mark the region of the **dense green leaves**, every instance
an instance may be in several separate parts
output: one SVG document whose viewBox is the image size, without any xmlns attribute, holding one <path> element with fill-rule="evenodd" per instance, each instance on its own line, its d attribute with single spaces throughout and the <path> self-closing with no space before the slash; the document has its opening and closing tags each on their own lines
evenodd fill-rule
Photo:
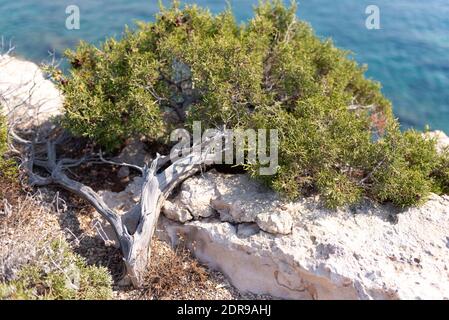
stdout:
<svg viewBox="0 0 449 320">
<path fill-rule="evenodd" d="M 449 178 L 447 157 L 438 155 L 433 141 L 426 140 L 418 133 L 413 131 L 401 133 L 393 116 L 390 102 L 382 95 L 379 84 L 365 78 L 365 67 L 360 67 L 347 52 L 336 48 L 331 41 L 318 39 L 309 25 L 296 19 L 296 5 L 286 8 L 280 0 L 262 1 L 255 9 L 254 18 L 242 25 L 237 24 L 230 9 L 216 15 L 194 5 L 181 8 L 176 1 L 171 8 L 163 8 L 153 23 L 140 23 L 138 30 L 125 32 L 121 40 L 108 39 L 99 49 L 84 43 L 74 52 L 66 53 L 72 66 L 68 80 L 60 73 L 53 73 L 66 94 L 64 124 L 76 134 L 91 138 L 109 149 L 117 148 L 126 138 L 140 133 L 151 139 L 166 137 L 170 128 L 188 125 L 195 120 L 203 121 L 203 127 L 252 128 L 278 129 L 280 134 L 279 167 L 276 175 L 260 178 L 276 190 L 291 198 L 316 192 L 320 193 L 329 207 L 337 207 L 356 202 L 364 196 L 370 196 L 381 201 L 391 201 L 400 207 L 418 203 L 432 190 L 446 191 Z M 257 178 L 259 163 L 246 165 L 250 173 Z"/>
<path fill-rule="evenodd" d="M 0 112 L 0 179 L 10 180 L 16 177 L 17 173 L 17 169 L 12 160 L 6 158 L 6 152 L 8 151 L 7 138 L 7 126 L 6 119 Z"/>
<path fill-rule="evenodd" d="M 0 114 L 0 156 L 3 156 L 4 154 L 7 150 L 7 129 L 6 120 L 4 116 Z M 0 110 L 1 112 L 1 108 Z"/>
</svg>

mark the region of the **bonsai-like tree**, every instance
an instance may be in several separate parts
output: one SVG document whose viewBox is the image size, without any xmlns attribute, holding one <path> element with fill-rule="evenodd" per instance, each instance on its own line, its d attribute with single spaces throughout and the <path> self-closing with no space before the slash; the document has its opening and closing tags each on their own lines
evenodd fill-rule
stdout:
<svg viewBox="0 0 449 320">
<path fill-rule="evenodd" d="M 99 48 L 82 42 L 75 51 L 67 51 L 67 57 L 71 67 L 67 75 L 56 69 L 49 70 L 65 95 L 63 125 L 72 135 L 90 138 L 108 151 L 119 150 L 127 138 L 138 135 L 167 144 L 169 133 L 173 128 L 189 127 L 197 120 L 212 128 L 275 129 L 279 131 L 279 166 L 275 175 L 259 176 L 259 162 L 244 163 L 246 171 L 290 199 L 317 192 L 329 208 L 355 204 L 366 196 L 382 202 L 389 201 L 401 207 L 419 204 L 429 192 L 445 192 L 449 186 L 448 156 L 436 152 L 435 141 L 424 138 L 420 132 L 412 131 L 401 132 L 389 101 L 382 95 L 379 84 L 364 77 L 365 68 L 358 65 L 347 52 L 336 48 L 330 40 L 322 40 L 315 35 L 310 26 L 296 18 L 296 4 L 286 8 L 279 0 L 263 1 L 255 9 L 254 18 L 244 24 L 237 24 L 230 8 L 217 16 L 195 5 L 182 7 L 175 1 L 169 9 L 163 7 L 153 23 L 139 23 L 137 30 L 126 30 L 120 40 L 108 39 Z M 123 217 L 112 211 L 91 188 L 72 180 L 64 170 L 93 159 L 88 156 L 80 160 L 58 159 L 56 145 L 62 143 L 67 135 L 48 141 L 26 141 L 14 135 L 26 148 L 25 167 L 34 185 L 56 183 L 88 200 L 113 226 L 124 256 L 128 275 L 134 285 L 139 286 L 149 259 L 149 246 L 162 203 L 173 188 L 186 177 L 196 172 L 205 159 L 194 153 L 172 162 L 166 157 L 159 156 L 146 167 L 129 166 L 141 172 L 144 178 L 140 203 Z M 222 132 L 201 145 L 207 149 L 224 136 Z M 38 175 L 32 170 L 36 166 L 44 168 L 50 175 Z M 112 163 L 97 155 L 96 160 Z"/>
</svg>

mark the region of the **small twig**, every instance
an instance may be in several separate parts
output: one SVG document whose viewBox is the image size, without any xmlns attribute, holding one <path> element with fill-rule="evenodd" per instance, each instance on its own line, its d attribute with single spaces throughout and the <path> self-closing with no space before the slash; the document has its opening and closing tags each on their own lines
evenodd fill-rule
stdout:
<svg viewBox="0 0 449 320">
<path fill-rule="evenodd" d="M 383 159 L 383 160 L 379 162 L 376 166 L 366 177 L 361 180 L 360 180 L 359 184 L 363 185 L 366 181 L 372 177 L 383 164 L 386 160 L 386 158 Z"/>
<path fill-rule="evenodd" d="M 123 166 L 132 168 L 142 173 L 144 172 L 144 168 L 141 167 L 136 165 L 125 163 L 116 162 L 104 159 L 101 149 L 98 155 L 99 155 L 99 159 L 104 163 L 117 166 Z"/>
</svg>

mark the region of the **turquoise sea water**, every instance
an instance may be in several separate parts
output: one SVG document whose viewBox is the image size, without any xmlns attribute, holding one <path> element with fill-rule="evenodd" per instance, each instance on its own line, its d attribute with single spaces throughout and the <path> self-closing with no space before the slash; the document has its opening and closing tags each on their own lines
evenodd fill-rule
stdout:
<svg viewBox="0 0 449 320">
<path fill-rule="evenodd" d="M 323 37 L 332 37 L 337 46 L 353 51 L 356 60 L 369 65 L 368 76 L 382 82 L 385 94 L 393 101 L 395 112 L 404 127 L 415 127 L 421 129 L 428 123 L 432 129 L 442 129 L 449 132 L 449 0 L 301 0 L 299 4 L 298 16 L 312 24 L 318 34 Z M 80 39 L 98 43 L 108 36 L 119 36 L 125 24 L 132 26 L 135 20 L 144 20 L 149 21 L 158 10 L 158 1 L 153 0 L 0 0 L 0 36 L 12 41 L 16 47 L 16 54 L 39 63 L 48 58 L 48 52 L 55 51 L 59 58 L 65 47 L 74 47 Z M 81 10 L 81 30 L 70 30 L 65 29 L 66 6 L 76 4 Z M 381 30 L 368 30 L 365 26 L 365 8 L 372 3 L 380 8 Z M 244 21 L 252 16 L 252 7 L 258 0 L 230 0 L 238 20 Z M 208 7 L 216 13 L 226 7 L 226 0 L 186 0 L 187 3 L 195 3 Z"/>
</svg>

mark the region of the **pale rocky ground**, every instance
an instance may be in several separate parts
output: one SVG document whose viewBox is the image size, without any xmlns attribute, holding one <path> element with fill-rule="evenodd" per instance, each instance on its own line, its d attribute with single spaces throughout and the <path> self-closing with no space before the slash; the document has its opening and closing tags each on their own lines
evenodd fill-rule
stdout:
<svg viewBox="0 0 449 320">
<path fill-rule="evenodd" d="M 39 67 L 35 64 L 31 62 L 25 61 L 6 55 L 0 55 L 0 104 L 5 108 L 1 111 L 7 115 L 10 123 L 20 122 L 20 126 L 40 125 L 52 117 L 61 114 L 62 96 L 59 91 L 51 81 L 47 80 Z"/>
<path fill-rule="evenodd" d="M 309 198 L 294 202 L 283 202 L 274 192 L 267 190 L 244 175 L 225 175 L 213 171 L 185 180 L 180 192 L 170 203 L 175 205 L 182 221 L 186 211 L 197 218 L 185 223 L 176 222 L 173 213 L 169 215 L 172 219 L 162 218 L 159 225 L 158 236 L 176 246 L 180 239 L 189 246 L 199 260 L 212 268 L 225 274 L 233 285 L 241 291 L 290 299 L 449 299 L 449 197 L 432 195 L 424 206 L 399 212 L 394 207 L 375 204 L 368 200 L 357 206 L 343 210 L 330 211 L 323 208 L 318 198 Z M 113 201 L 110 193 L 104 198 L 110 203 L 116 202 L 126 203 L 126 199 L 133 199 L 133 191 L 140 184 L 138 177 L 125 192 L 117 194 Z M 237 195 L 239 214 L 234 214 L 232 220 L 227 213 L 236 209 Z M 219 209 L 215 208 L 217 197 L 221 201 Z M 265 228 L 269 233 L 259 229 Z M 189 190 L 189 196 L 184 191 Z"/>
<path fill-rule="evenodd" d="M 186 180 L 176 195 L 166 203 L 164 211 L 169 219 L 162 216 L 157 233 L 159 238 L 175 245 L 182 239 L 199 260 L 227 277 L 211 278 L 210 291 L 203 293 L 211 298 L 242 298 L 237 291 L 293 299 L 449 299 L 449 197 L 432 195 L 424 206 L 398 213 L 393 207 L 376 205 L 367 200 L 358 206 L 334 212 L 323 209 L 318 198 L 310 198 L 288 203 L 244 175 L 227 175 L 214 172 L 208 172 Z M 18 117 L 40 122 L 60 113 L 62 100 L 56 88 L 44 78 L 35 64 L 0 55 L 0 96 L 12 123 Z M 104 190 L 101 195 L 113 208 L 123 210 L 137 201 L 140 179 L 136 177 L 124 192 L 116 193 Z M 149 157 L 138 147 L 126 150 L 124 157 L 141 161 Z M 448 143 L 449 139 L 442 131 L 428 134 L 437 138 L 441 149 Z M 78 225 L 88 233 L 95 233 L 90 217 L 85 223 L 78 217 Z M 117 292 L 117 297 L 132 298 L 132 293 Z M 217 296 L 217 286 L 228 290 Z M 126 176 L 130 173 L 122 170 L 119 175 Z M 259 296 L 249 294 L 243 297 L 254 298 Z M 28 99 L 30 91 L 35 98 Z M 171 250 L 162 244 L 163 250 Z"/>
<path fill-rule="evenodd" d="M 449 146 L 449 138 L 443 131 L 437 130 L 435 131 L 433 131 L 424 133 L 424 136 L 428 137 L 430 139 L 436 139 L 437 143 L 437 148 L 439 152 L 441 152 L 446 148 Z"/>
</svg>

